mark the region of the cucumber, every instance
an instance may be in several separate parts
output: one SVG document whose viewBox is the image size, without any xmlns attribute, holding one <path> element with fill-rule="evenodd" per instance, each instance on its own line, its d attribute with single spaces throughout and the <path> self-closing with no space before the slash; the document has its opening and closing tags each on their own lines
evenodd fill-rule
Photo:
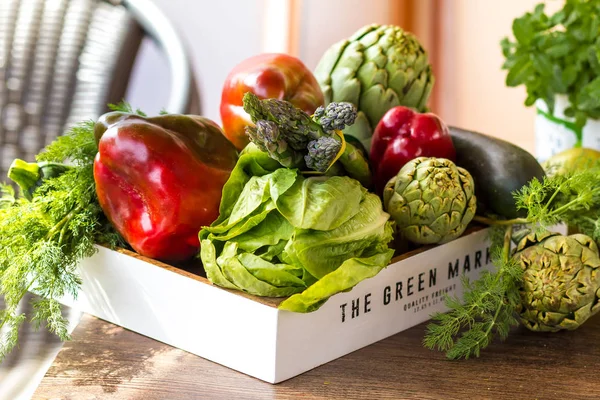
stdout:
<svg viewBox="0 0 600 400">
<path fill-rule="evenodd" d="M 503 140 L 475 132 L 453 127 L 449 127 L 452 140 L 456 150 L 456 164 L 466 169 L 472 175 L 475 185 L 475 193 L 484 210 L 509 219 L 527 216 L 526 210 L 517 210 L 512 193 L 526 185 L 535 177 L 541 181 L 545 175 L 544 169 L 530 153 L 518 146 Z"/>
</svg>

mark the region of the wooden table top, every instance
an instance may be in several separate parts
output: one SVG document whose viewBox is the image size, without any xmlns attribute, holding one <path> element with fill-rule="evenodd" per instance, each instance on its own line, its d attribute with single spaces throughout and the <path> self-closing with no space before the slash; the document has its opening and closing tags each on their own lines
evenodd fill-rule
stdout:
<svg viewBox="0 0 600 400">
<path fill-rule="evenodd" d="M 600 315 L 593 318 L 577 331 L 552 334 L 537 334 L 518 327 L 504 343 L 495 343 L 483 353 L 482 358 L 450 362 L 440 353 L 424 349 L 421 345 L 425 323 L 345 356 L 280 384 L 272 385 L 87 315 L 73 333 L 73 340 L 64 346 L 35 393 L 33 399 L 173 399 L 375 399 L 403 399 L 407 398 L 430 399 L 596 399 L 600 398 L 600 380 L 597 375 L 600 364 Z"/>
</svg>

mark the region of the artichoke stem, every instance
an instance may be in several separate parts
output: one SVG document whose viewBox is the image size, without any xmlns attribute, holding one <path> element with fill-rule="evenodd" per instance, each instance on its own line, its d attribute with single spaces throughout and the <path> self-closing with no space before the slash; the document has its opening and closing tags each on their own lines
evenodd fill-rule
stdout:
<svg viewBox="0 0 600 400">
<path fill-rule="evenodd" d="M 510 256 L 511 238 L 512 240 L 513 225 L 509 225 L 506 229 L 504 237 L 503 249 L 502 256 L 503 258 L 503 262 L 507 263 L 509 260 Z"/>
<path fill-rule="evenodd" d="M 476 215 L 472 220 L 489 225 L 508 225 L 523 224 L 527 224 L 531 222 L 525 218 L 517 218 L 505 220 L 498 220 L 478 215 Z"/>
</svg>

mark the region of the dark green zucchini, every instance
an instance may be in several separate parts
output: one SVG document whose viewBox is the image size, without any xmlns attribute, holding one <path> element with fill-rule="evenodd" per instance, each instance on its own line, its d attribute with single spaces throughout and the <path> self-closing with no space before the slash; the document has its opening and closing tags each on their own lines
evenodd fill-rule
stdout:
<svg viewBox="0 0 600 400">
<path fill-rule="evenodd" d="M 512 193 L 526 185 L 535 177 L 541 180 L 545 175 L 543 168 L 531 154 L 520 147 L 506 141 L 479 133 L 458 128 L 450 127 L 450 132 L 457 155 L 456 164 L 468 170 L 474 179 L 475 187 L 475 192 L 479 202 L 483 203 L 485 209 L 493 213 L 507 218 L 526 217 L 525 209 L 517 211 Z"/>
</svg>

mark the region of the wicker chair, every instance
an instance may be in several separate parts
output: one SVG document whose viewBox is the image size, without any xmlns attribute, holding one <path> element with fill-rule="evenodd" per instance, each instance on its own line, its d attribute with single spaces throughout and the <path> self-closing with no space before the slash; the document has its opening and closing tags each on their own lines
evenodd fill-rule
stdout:
<svg viewBox="0 0 600 400">
<path fill-rule="evenodd" d="M 116 103 L 123 99 L 134 61 L 144 34 L 154 39 L 165 54 L 170 66 L 171 94 L 164 102 L 166 111 L 177 113 L 200 113 L 198 96 L 187 54 L 173 27 L 149 0 L 126 0 L 109 2 L 100 0 L 0 0 L 0 174 L 5 177 L 10 164 L 15 157 L 32 160 L 39 150 L 72 124 L 87 119 L 96 118 L 105 111 L 107 103 Z M 45 330 L 34 332 L 31 324 L 23 324 L 20 335 L 20 345 L 0 366 L 0 398 L 13 399 L 30 397 L 61 344 L 56 337 Z M 65 317 L 76 323 L 81 315 L 76 310 L 64 309 Z M 28 295 L 19 310 L 30 315 L 32 311 Z M 0 308 L 4 303 L 0 297 Z"/>
<path fill-rule="evenodd" d="M 170 98 L 165 100 L 165 110 L 176 113 L 200 113 L 199 101 L 188 57 L 183 46 L 171 24 L 149 0 L 104 1 L 100 0 L 0 0 L 0 174 L 4 177 L 12 160 L 17 157 L 29 160 L 43 147 L 74 123 L 99 116 L 106 111 L 106 104 L 120 102 L 125 94 L 130 73 L 144 34 L 154 39 L 165 54 L 170 65 L 172 86 Z"/>
</svg>

